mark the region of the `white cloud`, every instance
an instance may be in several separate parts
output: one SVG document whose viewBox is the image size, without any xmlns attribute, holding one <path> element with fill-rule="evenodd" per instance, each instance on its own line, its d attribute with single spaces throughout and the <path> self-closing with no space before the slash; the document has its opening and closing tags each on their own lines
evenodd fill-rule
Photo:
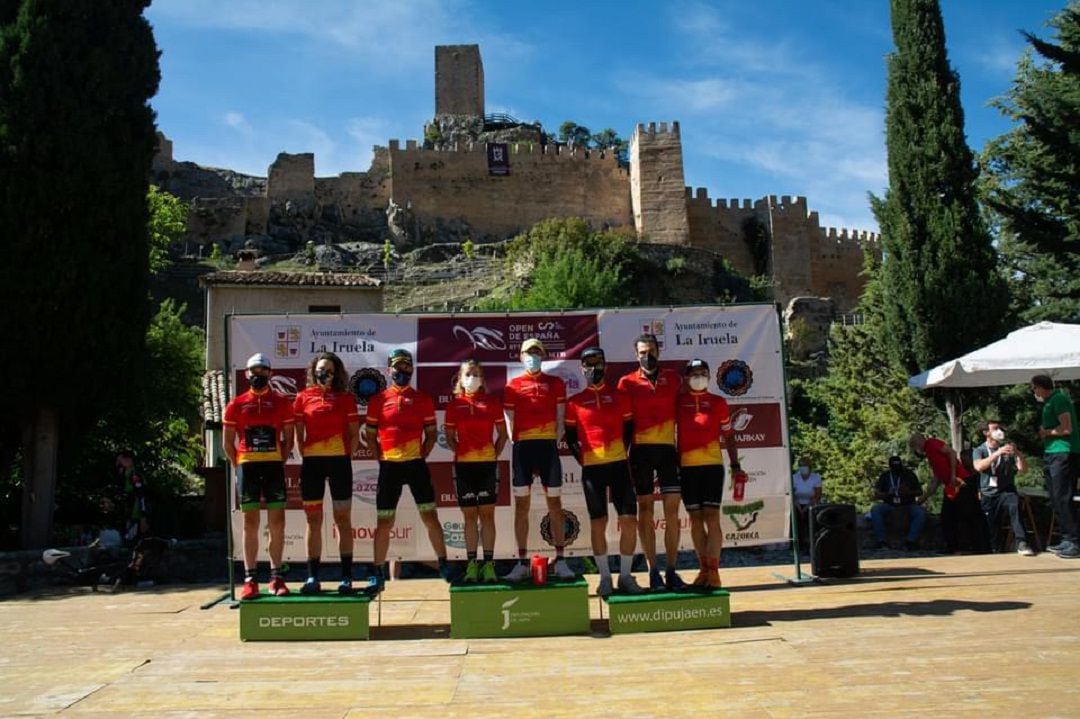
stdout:
<svg viewBox="0 0 1080 719">
<path fill-rule="evenodd" d="M 965 47 L 958 53 L 962 59 L 969 59 L 981 71 L 992 77 L 1012 77 L 1015 73 L 1018 61 L 1026 46 L 1018 32 L 1011 35 L 993 35 L 983 38 L 977 45 Z"/>
<path fill-rule="evenodd" d="M 245 133 L 250 134 L 253 130 L 251 125 L 242 113 L 235 111 L 227 111 L 223 118 L 224 123 L 229 127 Z"/>
<path fill-rule="evenodd" d="M 397 0 L 393 2 L 356 2 L 352 0 L 321 0 L 314 2 L 299 0 L 230 0 L 224 3 L 219 0 L 157 0 L 148 13 L 152 22 L 159 17 L 168 19 L 171 24 L 199 29 L 235 30 L 290 35 L 304 38 L 318 45 L 331 44 L 365 58 L 369 63 L 386 68 L 431 61 L 432 47 L 446 30 L 454 26 L 454 17 L 448 13 L 448 6 L 438 0 Z"/>
</svg>

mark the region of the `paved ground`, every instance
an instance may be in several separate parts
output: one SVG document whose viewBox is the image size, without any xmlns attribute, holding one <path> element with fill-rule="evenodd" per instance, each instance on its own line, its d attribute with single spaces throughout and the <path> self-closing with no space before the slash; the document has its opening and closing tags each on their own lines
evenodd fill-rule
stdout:
<svg viewBox="0 0 1080 719">
<path fill-rule="evenodd" d="M 731 595 L 734 627 L 719 630 L 609 636 L 593 599 L 593 636 L 494 640 L 450 640 L 447 586 L 432 579 L 392 582 L 370 643 L 240 643 L 237 638 L 237 613 L 224 604 L 202 611 L 199 606 L 221 595 L 221 587 L 177 587 L 112 594 L 77 592 L 0 600 L 0 716 L 254 717 L 592 717 L 874 717 L 938 713 L 952 717 L 1080 717 L 1080 563 L 1049 556 L 916 557 L 865 561 L 859 578 L 792 587 L 772 575 L 791 567 L 755 567 L 723 570 Z"/>
</svg>

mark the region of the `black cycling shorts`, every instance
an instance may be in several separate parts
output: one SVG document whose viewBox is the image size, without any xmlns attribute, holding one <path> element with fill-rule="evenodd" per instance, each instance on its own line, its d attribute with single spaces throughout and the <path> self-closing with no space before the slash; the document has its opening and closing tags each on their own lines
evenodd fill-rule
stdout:
<svg viewBox="0 0 1080 719">
<path fill-rule="evenodd" d="M 404 486 L 409 486 L 415 503 L 419 511 L 431 511 L 435 509 L 435 497 L 429 469 L 425 460 L 418 459 L 401 462 L 380 461 L 376 497 L 377 514 L 384 516 L 391 515 L 396 511 Z"/>
<path fill-rule="evenodd" d="M 713 465 L 694 466 L 681 468 L 682 497 L 685 508 L 689 511 L 699 510 L 705 508 L 719 508 L 722 502 L 725 474 L 725 466 L 721 464 Z"/>
<path fill-rule="evenodd" d="M 636 516 L 637 506 L 627 462 L 617 461 L 598 465 L 590 465 L 582 468 L 582 483 L 588 512 L 591 519 L 599 519 L 607 516 L 607 504 L 609 493 L 611 502 L 618 516 Z"/>
<path fill-rule="evenodd" d="M 512 486 L 523 487 L 532 485 L 534 475 L 538 475 L 544 487 L 553 488 L 562 486 L 562 468 L 556 440 L 524 440 L 512 443 Z"/>
<path fill-rule="evenodd" d="M 301 468 L 301 495 L 305 505 L 317 503 L 321 506 L 323 500 L 326 484 L 329 483 L 332 501 L 351 500 L 353 479 L 350 457 L 342 456 L 326 456 L 304 457 Z"/>
<path fill-rule="evenodd" d="M 659 483 L 661 493 L 680 493 L 680 481 L 678 471 L 678 456 L 674 446 L 658 444 L 632 445 L 629 457 L 630 471 L 634 481 L 635 492 L 640 497 L 654 494 L 654 481 Z"/>
<path fill-rule="evenodd" d="M 496 500 L 497 481 L 496 462 L 455 462 L 454 467 L 455 484 L 459 507 L 470 507 L 495 504 Z"/>
<path fill-rule="evenodd" d="M 265 499 L 266 509 L 284 509 L 286 505 L 286 497 L 284 463 L 280 461 L 240 463 L 236 469 L 236 479 L 241 511 L 257 511 Z"/>
</svg>

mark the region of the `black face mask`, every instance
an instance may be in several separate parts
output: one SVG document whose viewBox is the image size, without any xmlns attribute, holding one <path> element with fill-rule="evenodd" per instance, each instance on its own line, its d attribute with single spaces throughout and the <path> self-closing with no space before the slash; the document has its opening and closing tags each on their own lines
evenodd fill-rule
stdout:
<svg viewBox="0 0 1080 719">
<path fill-rule="evenodd" d="M 587 382 L 591 385 L 597 385 L 603 382 L 604 376 L 604 365 L 601 365 L 593 367 L 583 367 L 583 374 Z"/>
<path fill-rule="evenodd" d="M 326 385 L 330 383 L 332 379 L 333 375 L 328 372 L 324 371 L 320 371 L 315 374 L 315 378 L 318 383 L 322 385 Z"/>
<path fill-rule="evenodd" d="M 650 373 L 654 372 L 658 365 L 658 360 L 656 356 L 652 354 L 648 354 L 645 356 L 638 359 L 641 367 L 645 372 Z"/>
<path fill-rule="evenodd" d="M 402 387 L 408 386 L 411 380 L 412 372 L 394 371 L 391 376 L 391 378 L 395 385 Z"/>
<path fill-rule="evenodd" d="M 258 390 L 265 389 L 269 384 L 269 379 L 267 376 L 259 375 L 254 375 L 250 377 L 250 384 L 253 389 Z"/>
</svg>

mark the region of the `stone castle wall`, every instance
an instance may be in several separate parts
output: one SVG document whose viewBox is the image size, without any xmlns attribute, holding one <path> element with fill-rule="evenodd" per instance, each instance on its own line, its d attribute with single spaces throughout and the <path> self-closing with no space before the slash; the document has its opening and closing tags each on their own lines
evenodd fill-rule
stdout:
<svg viewBox="0 0 1080 719">
<path fill-rule="evenodd" d="M 861 275 L 864 247 L 880 254 L 877 234 L 821 227 L 818 212 L 809 211 L 806 197 L 772 196 L 754 200 L 744 198 L 710 200 L 706 188 L 686 189 L 686 202 L 690 228 L 690 245 L 722 254 L 739 273 L 748 276 L 757 274 L 753 254 L 745 238 L 744 223 L 753 217 L 772 237 L 768 254 L 775 298 L 783 304 L 796 296 L 831 297 L 841 311 L 853 308 L 866 284 Z"/>
<path fill-rule="evenodd" d="M 690 237 L 685 200 L 685 185 L 679 123 L 660 122 L 658 128 L 656 123 L 638 124 L 630 140 L 630 190 L 634 224 L 639 235 L 647 236 L 650 241 L 665 244 L 687 244 Z"/>
<path fill-rule="evenodd" d="M 484 118 L 485 110 L 485 88 L 483 67 L 479 45 L 467 45 L 435 46 L 435 99 L 436 115 L 456 115 Z"/>
<path fill-rule="evenodd" d="M 621 166 L 613 153 L 535 142 L 510 142 L 509 175 L 490 175 L 484 142 L 458 142 L 452 137 L 427 150 L 414 140 L 390 140 L 387 147 L 377 147 L 370 170 L 316 179 L 313 153 L 279 154 L 270 167 L 263 187 L 259 178 L 237 177 L 227 171 L 201 172 L 186 168 L 186 199 L 193 201 L 188 230 L 196 241 L 230 240 L 239 235 L 273 234 L 284 221 L 287 236 L 307 240 L 313 224 L 345 226 L 353 235 L 380 241 L 390 237 L 398 244 L 444 241 L 449 232 L 459 241 L 466 234 L 476 240 L 503 239 L 548 218 L 583 217 L 595 227 L 632 227 L 650 242 L 697 248 L 722 255 L 744 276 L 760 274 L 743 226 L 752 218 L 770 237 L 763 258 L 772 274 L 774 299 L 784 304 L 796 296 L 831 297 L 840 312 L 853 308 L 866 281 L 860 276 L 864 246 L 879 253 L 876 235 L 820 227 L 818 213 L 809 211 L 806 197 L 770 196 L 758 199 L 710 200 L 707 190 L 686 188 L 679 122 L 638 124 L 629 140 L 630 169 Z M 484 69 L 477 44 L 435 47 L 436 118 L 453 118 L 451 125 L 481 132 L 484 126 Z M 171 141 L 159 134 L 159 156 L 154 160 L 155 175 L 168 179 L 187 163 L 173 162 Z"/>
<path fill-rule="evenodd" d="M 430 222 L 437 218 L 465 220 L 480 235 L 504 235 L 525 229 L 545 218 L 581 216 L 595 226 L 628 226 L 632 223 L 627 172 L 612 154 L 553 145 L 510 144 L 509 176 L 491 176 L 488 171 L 486 149 L 483 143 L 447 151 L 424 150 L 411 140 L 402 148 L 399 141 L 391 139 L 389 148 L 392 199 L 400 206 L 409 206 L 416 217 Z"/>
</svg>

